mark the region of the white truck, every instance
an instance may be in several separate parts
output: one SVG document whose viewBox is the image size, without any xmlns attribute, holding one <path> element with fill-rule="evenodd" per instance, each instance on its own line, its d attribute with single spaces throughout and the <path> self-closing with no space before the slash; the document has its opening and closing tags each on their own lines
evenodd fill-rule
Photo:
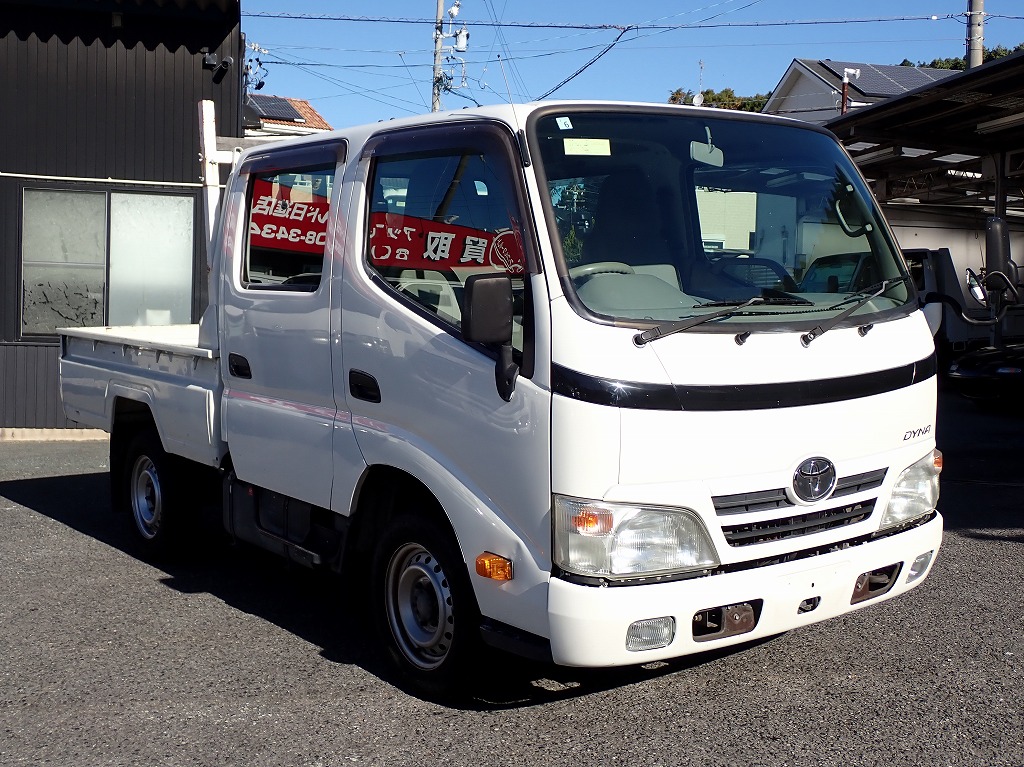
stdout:
<svg viewBox="0 0 1024 767">
<path fill-rule="evenodd" d="M 935 449 L 936 369 L 933 340 L 899 249 L 857 169 L 830 133 L 814 126 L 760 115 L 664 105 L 546 102 L 462 110 L 359 127 L 249 150 L 234 165 L 220 209 L 211 252 L 211 301 L 198 326 L 64 329 L 60 367 L 64 409 L 75 422 L 109 431 L 112 500 L 132 516 L 142 541 L 155 548 L 179 543 L 201 479 L 216 473 L 222 485 L 222 524 L 231 536 L 302 563 L 344 571 L 351 588 L 364 589 L 380 638 L 401 671 L 427 691 L 453 690 L 486 645 L 581 668 L 640 664 L 756 640 L 900 595 L 923 582 L 940 545 L 943 521 L 936 510 L 941 454 Z M 802 280 L 817 259 L 856 253 L 857 278 Z"/>
</svg>

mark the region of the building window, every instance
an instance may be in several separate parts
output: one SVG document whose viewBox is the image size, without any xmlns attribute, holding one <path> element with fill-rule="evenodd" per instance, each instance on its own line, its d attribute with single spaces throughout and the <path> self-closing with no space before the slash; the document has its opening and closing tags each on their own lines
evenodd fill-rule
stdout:
<svg viewBox="0 0 1024 767">
<path fill-rule="evenodd" d="M 152 325 L 189 323 L 191 319 L 194 236 L 194 202 L 192 196 L 118 192 L 25 189 L 24 196 L 22 252 L 22 335 L 52 335 L 59 327 L 118 325 Z"/>
<path fill-rule="evenodd" d="M 102 325 L 105 317 L 106 193 L 25 189 L 24 196 L 22 251 L 23 260 L 22 334 L 54 334 L 56 327 Z"/>
</svg>

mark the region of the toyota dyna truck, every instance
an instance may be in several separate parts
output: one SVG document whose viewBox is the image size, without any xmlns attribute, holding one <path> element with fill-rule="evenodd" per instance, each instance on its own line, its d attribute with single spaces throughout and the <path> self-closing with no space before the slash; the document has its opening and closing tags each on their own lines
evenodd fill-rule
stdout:
<svg viewBox="0 0 1024 767">
<path fill-rule="evenodd" d="M 64 329 L 60 367 L 65 414 L 82 425 L 109 430 L 112 498 L 148 547 L 187 546 L 186 523 L 208 478 L 219 480 L 216 509 L 229 536 L 306 565 L 344 572 L 344 586 L 364 595 L 370 619 L 397 668 L 425 690 L 451 690 L 489 647 L 582 668 L 642 664 L 764 638 L 898 596 L 922 583 L 939 549 L 943 522 L 936 510 L 941 454 L 935 449 L 936 369 L 933 340 L 901 253 L 863 178 L 831 133 L 811 125 L 767 116 L 670 105 L 547 102 L 469 109 L 387 122 L 254 148 L 238 156 L 225 189 L 210 251 L 210 303 L 198 325 Z M 830 275 L 813 263 L 856 262 L 857 278 Z"/>
</svg>

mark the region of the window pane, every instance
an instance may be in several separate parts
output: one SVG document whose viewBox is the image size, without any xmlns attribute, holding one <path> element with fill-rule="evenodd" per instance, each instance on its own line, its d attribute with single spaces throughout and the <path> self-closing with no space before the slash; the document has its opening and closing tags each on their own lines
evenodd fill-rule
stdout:
<svg viewBox="0 0 1024 767">
<path fill-rule="evenodd" d="M 192 277 L 194 238 L 194 204 L 193 197 L 128 193 L 111 193 L 109 325 L 140 325 L 185 324 L 191 322 Z"/>
<path fill-rule="evenodd" d="M 104 293 L 106 238 L 106 194 L 101 192 L 25 190 L 22 239 L 23 284 L 22 299 L 22 334 L 53 333 L 57 327 L 104 325 Z"/>
<path fill-rule="evenodd" d="M 247 260 L 242 278 L 243 285 L 250 289 L 263 289 L 315 291 L 320 283 L 326 245 L 330 198 L 334 177 L 334 166 L 328 169 L 281 172 L 254 176 L 250 192 L 249 233 Z"/>
</svg>

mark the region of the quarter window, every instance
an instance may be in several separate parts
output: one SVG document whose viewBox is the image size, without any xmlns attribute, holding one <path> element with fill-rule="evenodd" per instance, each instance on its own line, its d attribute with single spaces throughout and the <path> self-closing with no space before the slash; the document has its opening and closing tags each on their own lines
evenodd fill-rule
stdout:
<svg viewBox="0 0 1024 767">
<path fill-rule="evenodd" d="M 250 181 L 248 215 L 248 240 L 247 257 L 243 265 L 242 284 L 248 289 L 315 291 L 321 282 L 335 169 L 331 167 L 254 174 Z"/>
</svg>

